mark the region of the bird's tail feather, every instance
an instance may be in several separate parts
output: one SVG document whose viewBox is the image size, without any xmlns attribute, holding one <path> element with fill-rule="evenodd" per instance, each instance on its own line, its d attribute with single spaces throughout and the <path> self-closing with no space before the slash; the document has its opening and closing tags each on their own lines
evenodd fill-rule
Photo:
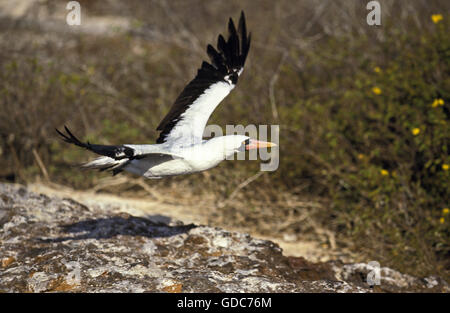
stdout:
<svg viewBox="0 0 450 313">
<path fill-rule="evenodd" d="M 124 166 L 129 162 L 129 159 L 124 159 L 116 160 L 112 158 L 104 156 L 95 159 L 89 162 L 81 164 L 81 167 L 87 169 L 97 169 L 101 171 L 110 170 L 111 172 L 112 170 L 114 175 L 122 171 Z"/>
</svg>

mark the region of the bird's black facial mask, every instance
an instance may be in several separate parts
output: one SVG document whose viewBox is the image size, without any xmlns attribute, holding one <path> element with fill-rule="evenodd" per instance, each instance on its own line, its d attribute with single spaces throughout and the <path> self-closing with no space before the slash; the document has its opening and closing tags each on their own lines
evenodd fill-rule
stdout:
<svg viewBox="0 0 450 313">
<path fill-rule="evenodd" d="M 247 147 L 250 143 L 250 139 L 248 139 L 243 142 L 242 143 L 238 150 L 241 152 L 245 152 L 247 149 Z"/>
</svg>

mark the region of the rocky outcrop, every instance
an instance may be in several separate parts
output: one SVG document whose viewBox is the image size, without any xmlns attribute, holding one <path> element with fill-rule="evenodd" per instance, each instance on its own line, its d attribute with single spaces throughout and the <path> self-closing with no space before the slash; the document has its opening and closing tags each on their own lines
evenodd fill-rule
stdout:
<svg viewBox="0 0 450 313">
<path fill-rule="evenodd" d="M 420 279 L 386 268 L 380 270 L 380 284 L 372 288 L 366 282 L 366 277 L 375 269 L 367 264 L 343 264 L 339 262 L 311 263 L 302 258 L 286 257 L 277 245 L 269 241 L 256 239 L 246 234 L 208 227 L 161 219 L 154 219 L 150 216 L 134 216 L 113 207 L 90 208 L 70 199 L 51 198 L 42 194 L 31 193 L 21 186 L 0 184 L 0 292 L 361 292 L 382 291 L 427 291 L 448 292 L 449 288 L 445 281 L 435 277 Z"/>
</svg>

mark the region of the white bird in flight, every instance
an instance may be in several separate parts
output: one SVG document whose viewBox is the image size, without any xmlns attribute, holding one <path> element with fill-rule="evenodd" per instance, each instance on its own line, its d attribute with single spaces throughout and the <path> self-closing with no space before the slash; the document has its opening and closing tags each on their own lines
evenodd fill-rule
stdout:
<svg viewBox="0 0 450 313">
<path fill-rule="evenodd" d="M 196 76 L 184 89 L 178 97 L 169 112 L 161 122 L 157 128 L 161 132 L 155 144 L 137 145 L 133 144 L 111 145 L 101 145 L 80 142 L 65 125 L 66 134 L 56 129 L 66 142 L 85 148 L 102 156 L 82 165 L 85 168 L 104 170 L 111 170 L 115 174 L 125 171 L 152 179 L 204 171 L 214 167 L 235 153 L 247 150 L 277 146 L 273 143 L 255 140 L 243 135 L 231 135 L 216 137 L 207 140 L 203 140 L 203 134 L 207 121 L 214 110 L 236 85 L 239 77 L 242 73 L 247 55 L 250 47 L 251 35 L 247 33 L 244 13 L 242 11 L 237 30 L 231 17 L 228 24 L 229 35 L 226 41 L 222 35 L 218 36 L 217 51 L 212 45 L 207 45 L 207 53 L 212 63 L 204 61 Z"/>
</svg>

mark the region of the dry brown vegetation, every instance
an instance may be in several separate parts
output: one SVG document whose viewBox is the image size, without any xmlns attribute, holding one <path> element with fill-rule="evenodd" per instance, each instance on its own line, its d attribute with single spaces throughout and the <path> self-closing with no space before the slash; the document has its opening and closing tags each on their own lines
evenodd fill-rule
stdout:
<svg viewBox="0 0 450 313">
<path fill-rule="evenodd" d="M 225 31 L 227 19 L 245 11 L 253 40 L 246 68 L 238 86 L 213 114 L 209 124 L 280 124 L 280 168 L 275 172 L 258 175 L 259 162 L 225 162 L 207 173 L 148 182 L 131 178 L 121 185 L 111 185 L 112 180 L 96 189 L 118 193 L 143 191 L 171 194 L 175 200 L 181 194 L 212 198 L 215 204 L 210 213 L 211 224 L 233 227 L 239 226 L 263 234 L 309 236 L 320 239 L 332 248 L 348 247 L 385 265 L 416 274 L 449 274 L 449 216 L 445 213 L 449 203 L 448 141 L 449 137 L 450 69 L 449 1 L 382 1 L 382 26 L 370 27 L 366 24 L 366 1 L 268 1 L 193 1 L 99 1 L 80 1 L 87 27 L 80 31 L 69 30 L 63 21 L 66 1 L 40 1 L 19 18 L 2 15 L 0 20 L 0 147 L 2 180 L 25 182 L 40 179 L 81 189 L 94 188 L 104 183 L 109 174 L 85 172 L 70 166 L 89 158 L 87 152 L 66 145 L 56 138 L 55 128 L 66 124 L 84 139 L 100 143 L 152 143 L 157 137 L 156 126 L 206 56 L 205 45 L 216 41 L 217 34 Z M 112 29 L 107 33 L 96 33 L 100 17 L 107 25 L 126 20 L 124 29 Z M 444 20 L 433 24 L 431 14 L 442 14 Z M 444 104 L 433 108 L 432 102 L 441 98 Z M 251 177 L 256 178 L 247 184 L 242 184 Z"/>
</svg>

